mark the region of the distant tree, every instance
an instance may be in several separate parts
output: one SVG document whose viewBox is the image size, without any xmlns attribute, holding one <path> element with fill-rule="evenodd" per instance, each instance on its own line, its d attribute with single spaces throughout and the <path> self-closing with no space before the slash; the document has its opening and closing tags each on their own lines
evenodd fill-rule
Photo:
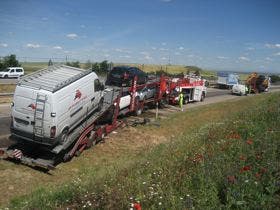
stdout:
<svg viewBox="0 0 280 210">
<path fill-rule="evenodd" d="M 50 59 L 48 63 L 48 66 L 52 66 L 53 64 L 52 60 Z"/>
<path fill-rule="evenodd" d="M 92 71 L 97 72 L 95 73 L 99 73 L 100 69 L 99 64 L 96 62 L 92 64 Z"/>
<path fill-rule="evenodd" d="M 14 54 L 10 54 L 12 55 L 6 56 L 4 57 L 3 62 L 2 68 L 11 67 L 18 67 L 20 66 L 19 62 L 16 58 L 16 55 Z"/>
<path fill-rule="evenodd" d="M 78 68 L 80 68 L 80 62 L 78 61 L 74 61 L 76 62 L 67 62 L 66 65 Z"/>
<path fill-rule="evenodd" d="M 102 61 L 99 65 L 101 73 L 102 72 L 107 72 L 109 68 L 109 65 L 107 60 Z"/>
<path fill-rule="evenodd" d="M 92 64 L 90 60 L 86 60 L 88 61 L 85 63 L 85 69 L 91 69 L 92 68 Z"/>
</svg>

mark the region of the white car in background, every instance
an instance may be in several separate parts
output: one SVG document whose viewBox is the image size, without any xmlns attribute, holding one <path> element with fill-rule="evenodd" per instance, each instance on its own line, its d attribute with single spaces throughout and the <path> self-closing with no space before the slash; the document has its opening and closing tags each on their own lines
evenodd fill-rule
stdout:
<svg viewBox="0 0 280 210">
<path fill-rule="evenodd" d="M 240 84 L 236 84 L 232 86 L 231 93 L 233 94 L 237 94 L 241 96 L 243 95 L 247 95 L 248 91 L 248 89 L 246 85 Z"/>
<path fill-rule="evenodd" d="M 18 78 L 24 75 L 24 69 L 21 67 L 10 67 L 6 68 L 8 69 L 0 70 L 0 78 Z"/>
</svg>

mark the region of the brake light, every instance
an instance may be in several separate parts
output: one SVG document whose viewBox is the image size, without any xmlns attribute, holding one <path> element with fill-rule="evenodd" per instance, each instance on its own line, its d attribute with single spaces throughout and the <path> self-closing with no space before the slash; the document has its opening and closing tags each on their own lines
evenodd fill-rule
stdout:
<svg viewBox="0 0 280 210">
<path fill-rule="evenodd" d="M 56 134 L 56 126 L 52 126 L 54 127 L 51 127 L 50 132 L 50 138 L 54 138 Z"/>
</svg>

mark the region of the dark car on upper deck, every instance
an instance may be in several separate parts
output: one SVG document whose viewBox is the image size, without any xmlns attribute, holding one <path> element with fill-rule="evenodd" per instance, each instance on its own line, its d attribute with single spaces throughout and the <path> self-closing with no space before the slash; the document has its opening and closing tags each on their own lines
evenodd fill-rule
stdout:
<svg viewBox="0 0 280 210">
<path fill-rule="evenodd" d="M 105 83 L 105 85 L 111 86 L 115 86 L 122 87 L 131 86 L 132 82 L 134 77 L 137 76 L 137 84 L 144 84 L 146 83 L 148 79 L 148 75 L 137 67 L 123 66 L 115 66 L 108 74 L 107 79 Z"/>
</svg>

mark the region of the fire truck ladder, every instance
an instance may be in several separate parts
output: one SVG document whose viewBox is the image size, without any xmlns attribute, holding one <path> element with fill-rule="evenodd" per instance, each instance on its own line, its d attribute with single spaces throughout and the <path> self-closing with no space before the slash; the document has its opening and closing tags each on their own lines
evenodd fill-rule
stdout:
<svg viewBox="0 0 280 210">
<path fill-rule="evenodd" d="M 47 97 L 46 95 L 42 95 L 38 93 L 37 95 L 35 108 L 34 119 L 34 132 L 35 136 L 39 137 L 43 137 L 44 135 L 44 130 L 43 128 L 45 104 L 47 99 Z"/>
</svg>

